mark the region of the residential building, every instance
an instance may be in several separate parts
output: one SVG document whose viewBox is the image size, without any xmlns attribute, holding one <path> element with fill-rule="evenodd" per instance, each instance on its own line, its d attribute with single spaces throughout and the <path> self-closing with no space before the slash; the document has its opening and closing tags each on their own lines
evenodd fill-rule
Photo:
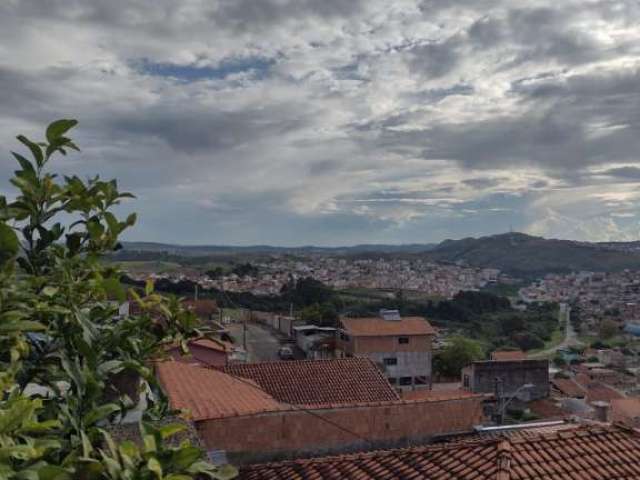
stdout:
<svg viewBox="0 0 640 480">
<path fill-rule="evenodd" d="M 350 480 L 414 479 L 497 480 L 558 480 L 577 479 L 592 480 L 635 479 L 640 478 L 640 435 L 639 431 L 617 427 L 583 426 L 549 433 L 510 435 L 504 429 L 495 436 L 479 437 L 474 440 L 444 443 L 407 449 L 365 452 L 339 456 L 253 465 L 241 469 L 239 480 L 335 479 Z"/>
<path fill-rule="evenodd" d="M 235 358 L 234 355 L 235 351 L 233 345 L 227 342 L 215 338 L 201 338 L 192 340 L 187 343 L 188 352 L 183 352 L 181 345 L 173 344 L 166 347 L 165 352 L 169 354 L 174 360 L 186 363 L 195 363 L 207 366 L 222 366 L 226 365 Z"/>
<path fill-rule="evenodd" d="M 224 373 L 253 381 L 266 392 L 280 402 L 296 405 L 307 405 L 380 402 L 399 400 L 399 396 L 385 379 L 377 367 L 367 358 L 344 358 L 329 360 L 305 360 L 262 362 L 230 365 L 222 369 Z"/>
<path fill-rule="evenodd" d="M 424 317 L 407 317 L 401 318 L 397 311 L 381 311 L 380 317 L 354 318 L 340 318 L 341 325 L 336 340 L 336 357 L 367 357 L 376 363 L 382 370 L 390 383 L 400 389 L 430 388 L 432 381 L 432 343 L 436 332 Z"/>
<path fill-rule="evenodd" d="M 609 418 L 611 422 L 620 422 L 637 429 L 640 428 L 640 398 L 634 397 L 636 398 L 631 398 L 615 399 L 611 400 L 610 405 Z"/>
<path fill-rule="evenodd" d="M 471 432 L 475 425 L 483 423 L 482 397 L 464 392 L 439 392 L 437 397 L 426 396 L 413 400 L 401 400 L 371 361 L 361 358 L 335 360 L 279 362 L 281 366 L 263 364 L 243 369 L 237 368 L 212 369 L 173 361 L 162 362 L 156 366 L 158 378 L 168 397 L 170 406 L 192 421 L 209 456 L 225 456 L 234 465 L 311 455 L 338 453 L 366 448 L 384 448 L 403 447 L 432 440 L 443 435 Z"/>
<path fill-rule="evenodd" d="M 549 393 L 549 360 L 528 360 L 480 361 L 473 362 L 462 370 L 462 383 L 464 388 L 474 393 L 498 394 L 505 398 L 517 397 L 527 401 L 535 400 L 548 397 Z"/>
</svg>

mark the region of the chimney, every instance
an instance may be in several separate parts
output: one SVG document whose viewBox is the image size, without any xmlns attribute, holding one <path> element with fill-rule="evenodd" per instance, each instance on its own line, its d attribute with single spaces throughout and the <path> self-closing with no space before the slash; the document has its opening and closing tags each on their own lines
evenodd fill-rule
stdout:
<svg viewBox="0 0 640 480">
<path fill-rule="evenodd" d="M 595 411 L 594 414 L 594 419 L 601 422 L 605 422 L 605 423 L 609 421 L 609 413 L 610 403 L 603 401 L 596 401 L 591 403 L 591 404 Z"/>
</svg>

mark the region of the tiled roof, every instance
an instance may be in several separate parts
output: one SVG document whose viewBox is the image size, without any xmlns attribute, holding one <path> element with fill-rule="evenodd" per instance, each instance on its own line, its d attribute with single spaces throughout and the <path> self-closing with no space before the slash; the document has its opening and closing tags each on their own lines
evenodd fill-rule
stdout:
<svg viewBox="0 0 640 480">
<path fill-rule="evenodd" d="M 193 312 L 198 316 L 203 317 L 208 317 L 213 314 L 218 312 L 218 306 L 215 300 L 209 299 L 201 299 L 195 300 L 191 299 L 187 299 L 182 302 L 184 307 Z"/>
<path fill-rule="evenodd" d="M 595 382 L 588 385 L 586 398 L 589 403 L 600 401 L 610 402 L 615 399 L 620 399 L 625 396 L 613 388 L 607 385 Z"/>
<path fill-rule="evenodd" d="M 414 335 L 435 335 L 435 330 L 424 317 L 404 317 L 400 320 L 385 320 L 379 317 L 365 317 L 363 318 L 341 318 L 341 322 L 348 334 L 355 336 L 391 336 Z"/>
<path fill-rule="evenodd" d="M 172 361 L 157 363 L 156 369 L 158 377 L 169 399 L 171 406 L 176 409 L 188 411 L 190 417 L 193 421 L 259 413 L 259 412 L 281 410 L 285 408 L 276 400 L 263 391 L 257 386 L 253 386 L 252 382 L 240 380 L 217 370 Z"/>
<path fill-rule="evenodd" d="M 363 453 L 249 466 L 241 470 L 239 480 L 282 480 L 297 479 L 330 480 L 336 479 L 353 480 L 401 479 L 426 480 L 628 480 L 640 478 L 640 437 L 637 432 L 621 428 L 588 427 L 534 436 L 513 437 L 507 436 L 495 439 L 445 444 L 417 448 Z"/>
<path fill-rule="evenodd" d="M 313 405 L 351 403 L 366 403 L 399 400 L 398 395 L 372 361 L 366 358 L 341 358 L 340 359 L 285 361 L 239 364 L 231 364 L 220 369 L 228 374 L 253 380 L 275 399 L 292 405 Z"/>
<path fill-rule="evenodd" d="M 615 420 L 621 420 L 628 421 L 640 417 L 640 398 L 633 398 L 613 399 L 610 406 L 612 418 Z"/>
<path fill-rule="evenodd" d="M 548 398 L 540 399 L 528 403 L 527 406 L 531 411 L 534 414 L 539 418 L 546 419 L 550 419 L 563 418 L 567 416 L 567 412 L 564 411 L 560 405 Z"/>
<path fill-rule="evenodd" d="M 491 354 L 491 359 L 494 361 L 498 361 L 521 360 L 526 360 L 527 356 L 524 352 L 518 350 L 514 351 L 496 351 Z"/>
<path fill-rule="evenodd" d="M 463 398 L 477 397 L 481 396 L 469 391 L 460 389 L 442 390 L 416 389 L 418 390 L 409 390 L 401 392 L 401 396 L 403 400 L 432 400 L 436 401 L 445 400 L 455 400 Z"/>
<path fill-rule="evenodd" d="M 555 378 L 550 381 L 554 387 L 564 395 L 568 397 L 575 398 L 584 398 L 586 394 L 586 390 L 572 379 L 560 378 Z"/>
</svg>

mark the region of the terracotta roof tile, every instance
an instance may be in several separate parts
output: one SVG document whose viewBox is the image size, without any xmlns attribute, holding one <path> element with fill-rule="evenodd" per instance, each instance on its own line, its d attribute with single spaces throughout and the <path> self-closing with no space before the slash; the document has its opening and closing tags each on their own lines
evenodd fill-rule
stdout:
<svg viewBox="0 0 640 480">
<path fill-rule="evenodd" d="M 640 478 L 640 437 L 636 431 L 620 428 L 589 427 L 556 432 L 544 435 L 502 438 L 387 451 L 381 451 L 249 466 L 241 469 L 239 480 L 331 479 L 362 480 L 392 479 L 455 480 L 630 480 Z"/>
<path fill-rule="evenodd" d="M 399 400 L 398 395 L 372 361 L 366 358 L 353 357 L 341 359 L 286 361 L 238 364 L 221 367 L 221 371 L 231 375 L 251 379 L 277 400 L 294 405 L 311 405 L 318 406 L 323 404 L 364 403 Z"/>
<path fill-rule="evenodd" d="M 195 421 L 241 415 L 245 415 L 268 411 L 283 410 L 283 405 L 251 382 L 243 381 L 216 370 L 173 361 L 157 363 L 156 372 L 173 408 L 188 411 L 191 418 Z"/>
<path fill-rule="evenodd" d="M 562 378 L 555 378 L 551 380 L 552 384 L 559 392 L 568 397 L 575 398 L 584 398 L 586 394 L 586 390 L 580 385 L 572 379 Z"/>
<path fill-rule="evenodd" d="M 640 398 L 633 398 L 613 399 L 610 406 L 612 418 L 615 420 L 631 421 L 640 417 Z"/>
<path fill-rule="evenodd" d="M 615 399 L 620 399 L 625 397 L 624 395 L 613 388 L 607 385 L 597 382 L 593 382 L 587 386 L 587 391 L 586 400 L 590 403 L 600 401 L 610 402 Z"/>
<path fill-rule="evenodd" d="M 465 398 L 478 397 L 482 395 L 475 394 L 469 391 L 460 389 L 442 390 L 416 389 L 418 390 L 409 390 L 401 392 L 401 396 L 403 400 L 455 400 Z"/>
<path fill-rule="evenodd" d="M 524 360 L 528 359 L 527 358 L 527 354 L 521 351 L 518 350 L 514 351 L 494 351 L 491 355 L 491 360 L 496 361 Z"/>
<path fill-rule="evenodd" d="M 379 317 L 366 317 L 362 318 L 341 318 L 342 325 L 349 335 L 358 336 L 390 336 L 413 335 L 433 335 L 436 333 L 434 329 L 426 319 L 422 317 L 404 317 L 400 320 L 385 320 Z"/>
</svg>

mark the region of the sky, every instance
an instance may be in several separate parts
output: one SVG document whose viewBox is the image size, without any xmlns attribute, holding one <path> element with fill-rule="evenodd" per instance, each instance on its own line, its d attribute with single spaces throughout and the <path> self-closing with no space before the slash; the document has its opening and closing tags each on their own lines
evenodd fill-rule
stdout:
<svg viewBox="0 0 640 480">
<path fill-rule="evenodd" d="M 639 239 L 640 231 L 640 2 L 633 0 L 1 0 L 0 15 L 0 194 L 13 195 L 8 179 L 15 165 L 9 151 L 19 149 L 17 133 L 41 139 L 45 125 L 58 117 L 80 120 L 72 136 L 83 152 L 54 160 L 53 171 L 117 178 L 120 186 L 138 197 L 119 208 L 122 214 L 136 210 L 140 219 L 125 239 L 194 244 L 349 245 L 363 243 L 423 243 L 516 230 L 549 237 L 597 241 Z"/>
</svg>

